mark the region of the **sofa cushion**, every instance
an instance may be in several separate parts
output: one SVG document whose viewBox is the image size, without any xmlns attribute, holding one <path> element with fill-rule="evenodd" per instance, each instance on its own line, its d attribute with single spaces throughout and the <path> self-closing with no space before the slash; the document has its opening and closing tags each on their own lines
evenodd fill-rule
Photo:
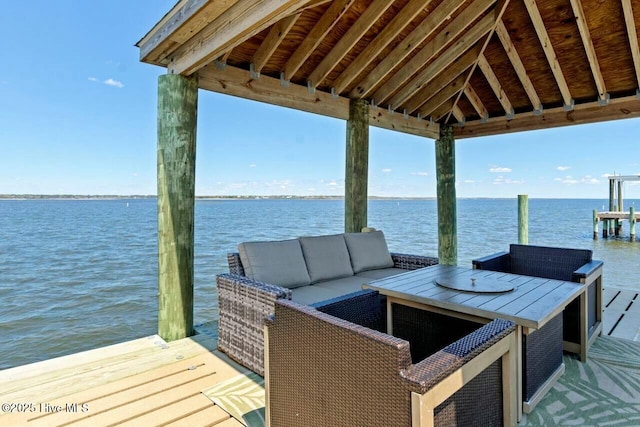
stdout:
<svg viewBox="0 0 640 427">
<path fill-rule="evenodd" d="M 361 277 L 368 280 L 365 281 L 377 280 L 400 274 L 409 271 L 402 269 L 393 267 L 391 268 L 378 269 L 372 270 L 368 270 L 358 273 L 356 277 Z"/>
<path fill-rule="evenodd" d="M 299 238 L 309 275 L 312 283 L 316 283 L 321 281 L 351 276 L 354 274 L 351 266 L 349 253 L 343 235 L 339 234 L 333 235 L 309 237 L 303 237 Z"/>
<path fill-rule="evenodd" d="M 358 273 L 367 270 L 393 267 L 394 263 L 389 252 L 384 235 L 381 230 L 372 232 L 360 233 L 345 233 L 344 236 L 349 253 L 354 273 Z"/>
<path fill-rule="evenodd" d="M 238 247 L 239 254 L 247 277 L 256 280 L 289 288 L 294 288 L 310 284 L 310 280 L 299 239 L 281 241 L 259 242 L 251 242 L 241 243 Z"/>
<path fill-rule="evenodd" d="M 338 297 L 347 293 L 346 291 L 325 288 L 315 285 L 310 285 L 306 286 L 300 287 L 292 289 L 292 300 L 301 304 L 310 305 L 322 301 Z"/>
<path fill-rule="evenodd" d="M 370 281 L 371 280 L 362 277 L 352 276 L 343 278 L 326 281 L 313 285 L 314 287 L 331 290 L 337 292 L 336 296 L 338 296 L 362 290 L 362 285 Z"/>
</svg>

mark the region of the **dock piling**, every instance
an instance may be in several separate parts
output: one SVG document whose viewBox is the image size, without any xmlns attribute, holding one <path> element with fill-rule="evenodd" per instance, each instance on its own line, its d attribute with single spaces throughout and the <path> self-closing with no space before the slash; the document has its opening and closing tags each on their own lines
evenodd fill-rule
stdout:
<svg viewBox="0 0 640 427">
<path fill-rule="evenodd" d="M 629 218 L 630 228 L 630 241 L 635 241 L 636 227 L 636 223 L 635 210 L 634 206 L 630 206 L 630 214 Z"/>
<path fill-rule="evenodd" d="M 599 221 L 598 216 L 597 209 L 594 209 L 593 212 L 593 240 L 598 240 L 598 223 Z"/>
<path fill-rule="evenodd" d="M 518 195 L 518 240 L 519 244 L 528 244 L 528 195 Z"/>
</svg>

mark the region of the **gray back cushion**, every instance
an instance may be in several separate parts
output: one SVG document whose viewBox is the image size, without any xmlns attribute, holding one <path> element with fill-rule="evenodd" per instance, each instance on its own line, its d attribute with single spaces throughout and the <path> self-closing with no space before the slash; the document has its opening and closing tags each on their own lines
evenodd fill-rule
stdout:
<svg viewBox="0 0 640 427">
<path fill-rule="evenodd" d="M 353 275 L 349 254 L 343 234 L 333 235 L 310 237 L 300 237 L 300 242 L 311 281 L 311 283 L 315 283 L 326 280 L 341 278 Z"/>
<path fill-rule="evenodd" d="M 358 233 L 345 233 L 344 237 L 348 248 L 354 273 L 368 270 L 393 267 L 394 263 L 389 252 L 384 235 L 381 230 L 372 232 Z"/>
<path fill-rule="evenodd" d="M 241 243 L 238 247 L 240 257 L 246 276 L 252 279 L 289 288 L 294 288 L 310 284 L 310 278 L 307 270 L 300 243 L 297 239 L 292 240 L 265 242 L 251 242 Z"/>
</svg>

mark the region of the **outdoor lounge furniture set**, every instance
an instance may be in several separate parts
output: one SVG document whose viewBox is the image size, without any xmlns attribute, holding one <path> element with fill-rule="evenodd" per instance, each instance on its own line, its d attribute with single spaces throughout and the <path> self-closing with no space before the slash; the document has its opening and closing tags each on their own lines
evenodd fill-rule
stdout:
<svg viewBox="0 0 640 427">
<path fill-rule="evenodd" d="M 407 305 L 394 305 L 392 318 L 386 319 L 386 297 L 373 290 L 361 290 L 363 284 L 437 264 L 437 258 L 389 253 L 382 231 L 308 237 L 276 242 L 252 242 L 239 244 L 238 253 L 228 254 L 230 273 L 217 276 L 219 307 L 219 349 L 265 378 L 267 387 L 267 420 L 275 425 L 515 425 L 520 416 L 522 396 L 517 395 L 518 368 L 525 372 L 523 395 L 527 392 L 527 374 L 530 387 L 537 387 L 547 373 L 542 365 L 531 362 L 519 368 L 517 340 L 522 339 L 522 346 L 538 354 L 529 360 L 562 359 L 562 319 L 573 314 L 558 315 L 528 341 L 516 334 L 516 325 L 509 320 L 497 319 L 485 324 Z M 517 255 L 512 263 L 505 253 L 501 257 L 490 257 L 474 260 L 473 267 L 503 271 L 520 265 Z M 574 278 L 593 281 L 596 297 L 601 291 L 601 262 L 595 261 L 590 267 L 579 268 Z M 578 306 L 578 321 L 586 321 L 588 304 L 594 304 L 594 326 L 590 330 L 594 337 L 599 331 L 599 306 L 585 293 Z M 551 272 L 528 269 L 520 274 L 548 276 Z M 393 335 L 387 334 L 387 325 L 391 328 Z M 565 339 L 573 335 L 566 329 Z"/>
</svg>

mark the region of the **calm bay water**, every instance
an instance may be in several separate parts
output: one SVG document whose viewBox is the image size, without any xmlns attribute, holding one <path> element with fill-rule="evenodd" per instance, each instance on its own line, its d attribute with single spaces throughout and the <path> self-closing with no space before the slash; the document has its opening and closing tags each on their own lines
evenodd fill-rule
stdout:
<svg viewBox="0 0 640 427">
<path fill-rule="evenodd" d="M 7 368 L 154 334 L 157 327 L 157 222 L 155 199 L 125 200 L 0 200 L 0 369 Z M 195 322 L 203 322 L 217 318 L 215 275 L 227 271 L 226 254 L 243 241 L 285 239 L 299 236 L 338 233 L 343 230 L 343 202 L 338 200 L 200 200 L 196 201 L 195 248 Z M 529 204 L 529 244 L 593 249 L 595 258 L 605 261 L 604 284 L 629 289 L 640 288 L 636 279 L 640 264 L 640 242 L 628 242 L 628 226 L 619 239 L 592 240 L 592 209 L 603 209 L 606 200 L 558 200 L 530 199 Z M 517 242 L 517 201 L 501 199 L 460 199 L 458 203 L 458 265 L 470 266 L 473 258 L 508 249 L 509 243 Z M 384 231 L 391 251 L 437 256 L 437 225 L 436 202 L 432 200 L 376 200 L 369 202 L 369 225 Z M 626 206 L 634 205 L 640 201 L 628 200 Z"/>
</svg>

